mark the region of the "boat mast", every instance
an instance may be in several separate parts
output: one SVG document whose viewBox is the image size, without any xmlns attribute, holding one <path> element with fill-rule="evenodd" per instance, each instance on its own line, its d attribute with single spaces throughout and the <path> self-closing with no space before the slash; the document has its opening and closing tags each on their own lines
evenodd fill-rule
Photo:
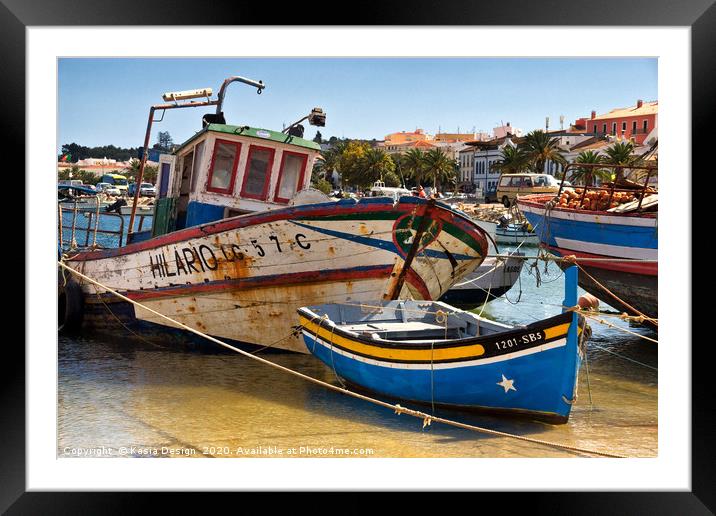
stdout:
<svg viewBox="0 0 716 516">
<path fill-rule="evenodd" d="M 173 101 L 173 103 L 158 104 L 150 107 L 142 157 L 135 189 L 133 204 L 130 217 L 127 239 L 125 245 L 129 243 L 131 234 L 132 234 L 140 189 L 148 154 L 148 149 L 155 111 L 162 110 L 162 117 L 156 122 L 161 122 L 167 109 L 208 106 L 217 105 L 217 115 L 221 113 L 226 87 L 233 82 L 242 82 L 256 88 L 259 95 L 265 87 L 263 81 L 255 81 L 238 76 L 231 76 L 224 81 L 219 91 L 218 98 L 214 100 L 210 99 L 212 92 L 210 88 L 180 92 L 166 93 L 162 96 L 165 101 Z M 180 103 L 176 101 L 192 99 L 206 96 L 206 100 Z"/>
</svg>

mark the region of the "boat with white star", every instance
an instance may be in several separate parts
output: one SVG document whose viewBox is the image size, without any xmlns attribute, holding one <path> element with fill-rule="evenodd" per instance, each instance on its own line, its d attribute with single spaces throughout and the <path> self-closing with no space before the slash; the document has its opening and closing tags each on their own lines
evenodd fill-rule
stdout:
<svg viewBox="0 0 716 516">
<path fill-rule="evenodd" d="M 463 311 L 439 301 L 379 301 L 372 304 L 326 304 L 298 309 L 305 343 L 309 351 L 330 367 L 342 383 L 400 400 L 456 409 L 485 410 L 525 415 L 554 423 L 566 423 L 576 396 L 577 379 L 586 343 L 585 320 L 575 311 L 566 309 L 560 314 L 523 326 L 510 326 Z M 577 267 L 571 267 L 566 272 L 564 307 L 577 306 Z"/>
</svg>

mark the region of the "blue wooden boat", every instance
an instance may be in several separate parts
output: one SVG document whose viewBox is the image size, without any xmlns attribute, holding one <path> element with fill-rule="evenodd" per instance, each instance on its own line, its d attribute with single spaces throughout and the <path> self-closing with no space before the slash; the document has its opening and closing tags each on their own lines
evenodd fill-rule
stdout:
<svg viewBox="0 0 716 516">
<path fill-rule="evenodd" d="M 483 409 L 521 414 L 556 423 L 566 423 L 575 400 L 578 374 L 584 350 L 583 318 L 571 310 L 526 326 L 513 327 L 483 318 L 436 301 L 383 301 L 370 304 L 328 304 L 299 308 L 299 312 L 304 340 L 308 350 L 330 367 L 341 380 L 359 388 L 402 400 L 460 409 Z M 565 307 L 577 304 L 577 267 L 572 267 L 566 271 Z"/>
</svg>

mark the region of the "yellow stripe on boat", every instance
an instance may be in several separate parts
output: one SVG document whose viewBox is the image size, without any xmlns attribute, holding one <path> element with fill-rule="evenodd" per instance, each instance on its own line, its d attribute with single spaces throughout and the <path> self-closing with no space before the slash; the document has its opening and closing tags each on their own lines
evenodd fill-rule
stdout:
<svg viewBox="0 0 716 516">
<path fill-rule="evenodd" d="M 399 349 L 372 345 L 346 338 L 335 333 L 330 329 L 315 323 L 300 315 L 300 322 L 303 327 L 315 335 L 326 341 L 349 351 L 371 357 L 395 360 L 420 362 L 449 360 L 479 357 L 485 354 L 485 348 L 480 344 L 476 344 L 446 348 L 426 349 Z M 570 323 L 568 323 L 543 330 L 546 335 L 545 340 L 566 335 Z"/>
<path fill-rule="evenodd" d="M 552 338 L 562 336 L 566 334 L 568 330 L 570 323 L 566 323 L 564 324 L 544 329 L 545 336 L 545 340 L 548 340 Z"/>
</svg>

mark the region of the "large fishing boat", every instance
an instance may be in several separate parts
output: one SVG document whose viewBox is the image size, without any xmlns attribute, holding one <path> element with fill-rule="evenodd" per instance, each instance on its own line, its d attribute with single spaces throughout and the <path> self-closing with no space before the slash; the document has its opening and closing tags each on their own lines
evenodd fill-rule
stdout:
<svg viewBox="0 0 716 516">
<path fill-rule="evenodd" d="M 646 171 L 646 181 L 640 186 L 627 182 L 620 185 L 614 182 L 607 186 L 582 188 L 565 192 L 561 189 L 557 196 L 538 194 L 518 197 L 517 204 L 539 236 L 541 244 L 557 256 L 572 256 L 586 273 L 580 275 L 580 286 L 612 306 L 637 316 L 644 316 L 647 324 L 654 325 L 658 317 L 658 195 L 648 184 L 655 171 L 653 167 L 630 167 Z M 565 177 L 577 165 L 570 164 L 565 170 Z M 579 168 L 589 168 L 589 165 L 579 164 Z M 563 268 L 569 265 L 563 262 Z"/>
<path fill-rule="evenodd" d="M 445 205 L 415 197 L 351 199 L 310 204 L 300 204 L 310 183 L 312 167 L 320 152 L 319 144 L 302 138 L 303 127 L 297 122 L 280 132 L 247 126 L 226 124 L 221 107 L 226 86 L 236 80 L 263 90 L 263 83 L 234 76 L 223 83 L 217 100 L 210 99 L 211 89 L 164 94 L 169 103 L 151 107 L 139 179 L 141 183 L 154 112 L 179 107 L 217 105 L 216 114 L 203 116 L 203 128 L 169 155 L 159 157 L 158 190 L 151 231 L 131 234 L 125 247 L 83 250 L 66 255 L 65 263 L 101 284 L 183 324 L 229 342 L 307 352 L 292 327 L 298 324 L 297 307 L 332 302 L 354 302 L 408 298 L 423 300 L 437 299 L 481 263 L 488 251 L 485 233 L 469 218 Z M 82 327 L 115 332 L 119 328 L 126 328 L 146 338 L 163 337 L 170 333 L 189 335 L 147 310 L 115 297 L 104 289 L 79 280 L 79 289 L 63 288 L 61 295 L 82 295 L 83 309 L 77 314 L 77 300 L 64 300 L 60 315 Z M 326 115 L 317 107 L 306 117 L 313 125 L 322 125 Z M 207 100 L 178 103 L 205 95 Z"/>
</svg>

